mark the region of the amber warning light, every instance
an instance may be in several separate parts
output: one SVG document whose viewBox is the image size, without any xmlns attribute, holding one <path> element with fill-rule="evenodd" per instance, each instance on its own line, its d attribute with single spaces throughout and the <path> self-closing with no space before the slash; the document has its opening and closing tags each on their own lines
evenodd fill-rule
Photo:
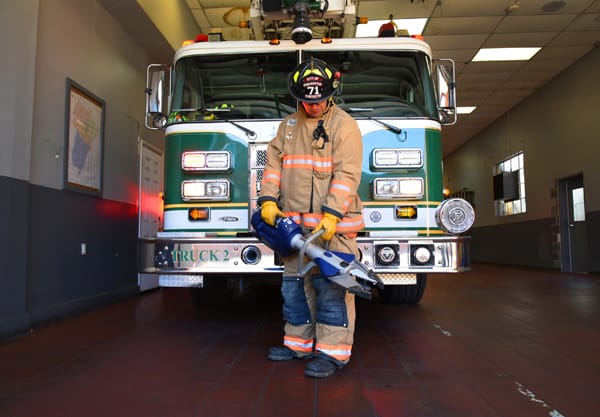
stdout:
<svg viewBox="0 0 600 417">
<path fill-rule="evenodd" d="M 418 211 L 416 206 L 396 206 L 395 211 L 395 215 L 396 219 L 416 219 Z"/>
<path fill-rule="evenodd" d="M 188 212 L 188 218 L 190 221 L 194 221 L 209 220 L 210 218 L 209 208 L 191 208 Z"/>
</svg>

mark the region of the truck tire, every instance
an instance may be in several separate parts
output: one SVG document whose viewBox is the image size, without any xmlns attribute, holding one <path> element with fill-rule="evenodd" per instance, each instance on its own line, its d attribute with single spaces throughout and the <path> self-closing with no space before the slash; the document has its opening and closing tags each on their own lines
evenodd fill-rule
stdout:
<svg viewBox="0 0 600 417">
<path fill-rule="evenodd" d="M 231 300 L 231 293 L 228 289 L 227 283 L 227 279 L 223 277 L 216 277 L 204 276 L 204 287 L 193 287 L 189 289 L 193 303 L 198 306 L 224 304 Z"/>
<path fill-rule="evenodd" d="M 381 295 L 385 304 L 409 304 L 414 305 L 419 303 L 424 293 L 427 281 L 427 274 L 421 273 L 417 275 L 417 281 L 415 285 L 391 285 L 384 288 Z"/>
</svg>

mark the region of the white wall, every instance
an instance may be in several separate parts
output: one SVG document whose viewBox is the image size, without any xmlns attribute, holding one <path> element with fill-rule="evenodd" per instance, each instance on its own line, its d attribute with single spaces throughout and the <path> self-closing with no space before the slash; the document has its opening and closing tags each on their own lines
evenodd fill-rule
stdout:
<svg viewBox="0 0 600 417">
<path fill-rule="evenodd" d="M 599 113 L 600 109 L 600 49 L 596 48 L 533 95 L 501 117 L 493 124 L 444 160 L 444 182 L 452 190 L 469 189 L 475 191 L 476 217 L 475 227 L 548 218 L 552 217 L 553 200 L 551 194 L 555 181 L 582 172 L 584 177 L 586 207 L 588 211 L 600 211 L 600 163 L 597 158 L 600 153 Z M 519 151 L 524 151 L 525 167 L 527 212 L 516 216 L 496 217 L 494 213 L 492 179 L 492 170 L 495 164 Z"/>
<path fill-rule="evenodd" d="M 23 0 L 19 1 L 0 1 L 0 55 L 3 61 L 0 82 L 0 175 L 23 180 L 29 180 L 33 104 L 35 69 L 35 63 L 38 16 L 38 0 Z"/>
<path fill-rule="evenodd" d="M 191 14 L 185 0 L 169 0 L 169 7 L 165 7 L 165 0 L 137 0 L 138 4 L 143 8 L 145 12 L 165 37 L 174 50 L 179 49 L 185 40 L 194 39 L 200 30 L 194 18 Z M 248 8 L 251 2 L 248 1 Z"/>
<path fill-rule="evenodd" d="M 70 78 L 106 102 L 104 142 L 103 198 L 122 202 L 135 203 L 137 196 L 137 140 L 143 125 L 145 98 L 145 70 L 148 60 L 142 49 L 132 40 L 99 3 L 93 0 L 45 0 L 39 2 L 39 20 L 35 74 L 35 97 L 32 136 L 31 163 L 31 184 L 62 190 L 65 158 L 65 122 L 66 78 Z M 161 138 L 144 137 L 162 148 Z"/>
</svg>

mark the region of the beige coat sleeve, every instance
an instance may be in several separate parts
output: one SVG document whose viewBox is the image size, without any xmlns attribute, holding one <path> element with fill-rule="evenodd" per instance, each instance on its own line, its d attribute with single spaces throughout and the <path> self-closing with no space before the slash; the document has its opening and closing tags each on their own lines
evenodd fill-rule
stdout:
<svg viewBox="0 0 600 417">
<path fill-rule="evenodd" d="M 335 134 L 332 140 L 333 171 L 331 181 L 325 203 L 322 209 L 340 217 L 349 214 L 349 210 L 359 210 L 358 196 L 357 195 L 362 173 L 362 135 L 355 120 L 341 109 L 337 108 L 333 123 L 333 130 Z"/>
</svg>

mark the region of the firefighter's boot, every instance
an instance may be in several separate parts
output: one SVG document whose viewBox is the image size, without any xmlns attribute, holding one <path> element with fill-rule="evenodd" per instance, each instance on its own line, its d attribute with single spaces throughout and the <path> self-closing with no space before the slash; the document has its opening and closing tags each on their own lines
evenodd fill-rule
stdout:
<svg viewBox="0 0 600 417">
<path fill-rule="evenodd" d="M 294 351 L 285 346 L 278 346 L 276 347 L 272 347 L 268 349 L 267 356 L 268 359 L 274 361 L 286 361 L 291 360 L 298 357 Z"/>
<path fill-rule="evenodd" d="M 317 378 L 321 378 L 328 377 L 334 374 L 338 367 L 339 366 L 331 361 L 318 357 L 306 364 L 304 374 L 307 376 Z"/>
</svg>

